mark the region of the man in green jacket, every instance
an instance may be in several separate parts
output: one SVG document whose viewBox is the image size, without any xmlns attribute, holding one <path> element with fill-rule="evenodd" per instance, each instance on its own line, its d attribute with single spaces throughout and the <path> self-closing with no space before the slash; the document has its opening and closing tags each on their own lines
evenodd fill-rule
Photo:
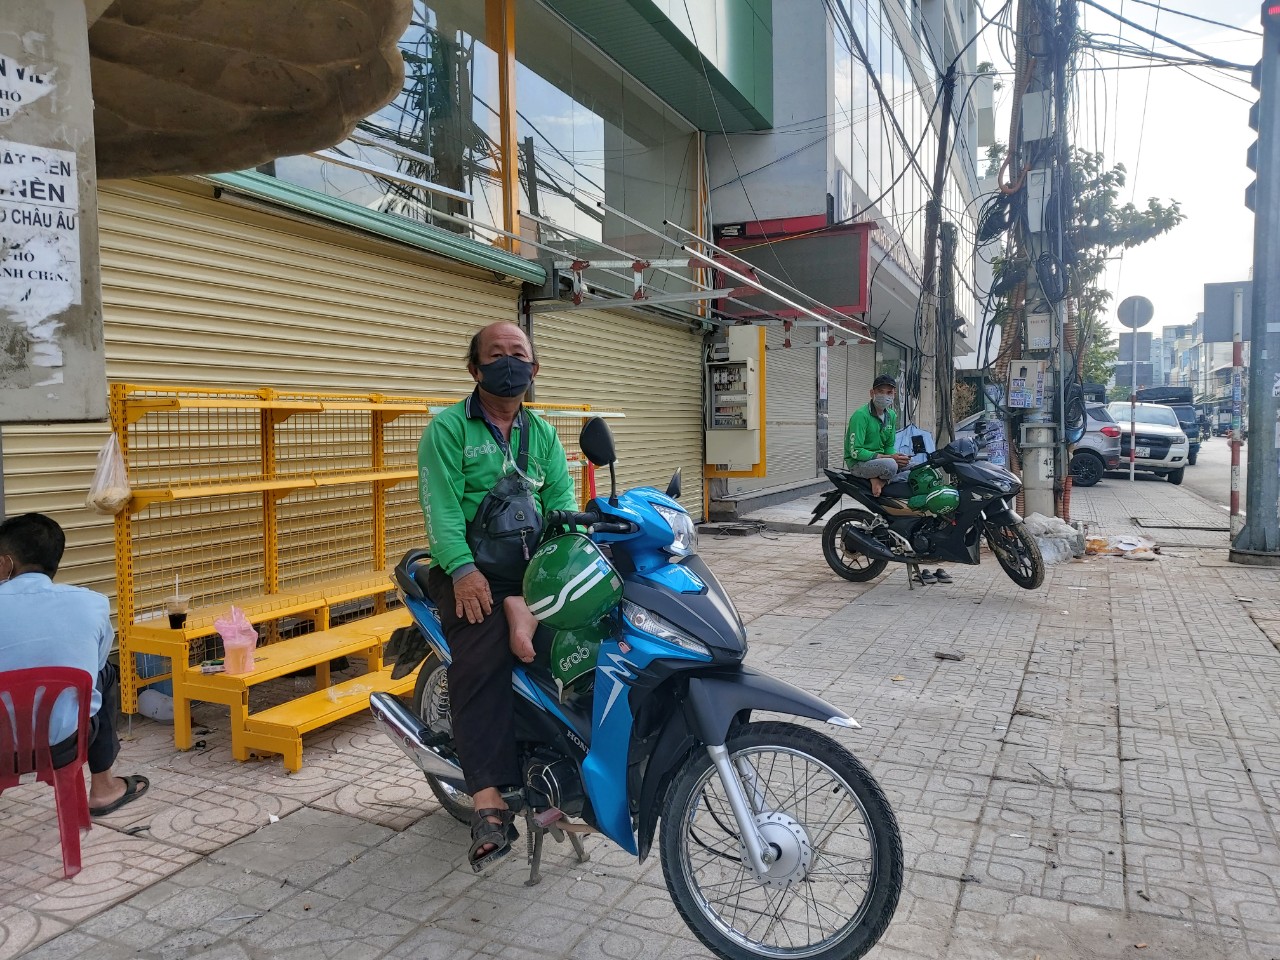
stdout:
<svg viewBox="0 0 1280 960">
<path fill-rule="evenodd" d="M 520 482 L 531 491 L 538 512 L 577 509 L 564 450 L 554 427 L 523 407 L 523 399 L 540 367 L 525 331 L 513 323 L 497 322 L 482 328 L 471 340 L 466 367 L 477 385 L 472 395 L 434 416 L 419 443 L 419 489 L 433 561 L 428 580 L 428 593 L 436 605 L 454 659 L 448 669 L 451 718 L 455 743 L 477 814 L 472 825 L 471 864 L 478 871 L 506 855 L 517 835 L 501 791 L 522 782 L 516 752 L 511 668 L 518 637 L 511 631 L 510 613 L 528 613 L 520 597 L 522 569 L 486 573 L 478 567 L 467 533 L 487 495 L 500 483 Z M 520 658 L 532 659 L 531 630 L 521 637 Z M 526 543 L 525 563 L 538 545 Z"/>
<path fill-rule="evenodd" d="M 887 482 L 895 476 L 900 468 L 906 466 L 910 458 L 896 452 L 897 415 L 893 405 L 896 394 L 896 381 L 890 376 L 881 374 L 874 380 L 868 404 L 856 410 L 850 418 L 845 438 L 844 457 L 847 469 L 855 476 L 869 480 L 873 495 L 878 497 Z"/>
</svg>

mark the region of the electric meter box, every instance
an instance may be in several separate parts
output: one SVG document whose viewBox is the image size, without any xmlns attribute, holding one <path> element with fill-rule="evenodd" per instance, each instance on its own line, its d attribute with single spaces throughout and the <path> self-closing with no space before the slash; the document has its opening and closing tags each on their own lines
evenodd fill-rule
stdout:
<svg viewBox="0 0 1280 960">
<path fill-rule="evenodd" d="M 1026 321 L 1027 331 L 1027 345 L 1030 350 L 1049 350 L 1052 346 L 1052 316 L 1047 314 L 1033 314 L 1028 316 Z"/>
<path fill-rule="evenodd" d="M 764 401 L 762 369 L 763 330 L 755 326 L 728 327 L 724 340 L 712 344 L 706 370 L 707 416 L 705 426 L 705 463 L 714 470 L 733 473 L 754 472 L 764 464 L 761 432 Z"/>
<path fill-rule="evenodd" d="M 1036 409 L 1044 406 L 1044 391 L 1046 368 L 1046 361 L 1015 359 L 1010 362 L 1008 377 L 1006 407 L 1014 409 Z"/>
</svg>

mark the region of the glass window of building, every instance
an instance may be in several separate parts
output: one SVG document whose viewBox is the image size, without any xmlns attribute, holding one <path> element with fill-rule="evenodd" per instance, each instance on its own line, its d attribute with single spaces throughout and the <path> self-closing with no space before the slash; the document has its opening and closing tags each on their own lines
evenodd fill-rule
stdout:
<svg viewBox="0 0 1280 960">
<path fill-rule="evenodd" d="M 464 233 L 473 232 L 466 223 L 447 219 L 455 215 L 502 227 L 498 60 L 485 19 L 485 4 L 456 0 L 416 1 L 411 21 L 399 45 L 405 62 L 405 82 L 401 94 L 381 110 L 360 122 L 353 136 L 330 150 L 351 164 L 305 156 L 280 158 L 264 170 L 288 181 L 378 211 Z M 488 242 L 493 234 L 483 231 L 475 236 Z M 445 188 L 434 192 L 426 184 Z"/>
<path fill-rule="evenodd" d="M 597 205 L 601 202 L 659 230 L 665 218 L 689 228 L 695 227 L 698 146 L 695 131 L 563 20 L 534 0 L 517 0 L 517 129 L 522 151 L 520 208 L 593 240 L 599 240 L 639 256 L 658 257 L 662 242 Z M 687 289 L 687 284 L 654 270 L 649 280 L 656 289 Z M 596 274 L 598 284 L 630 295 L 629 278 Z M 583 254 L 598 260 L 601 248 L 583 244 Z M 544 242 L 562 243 L 544 234 Z M 664 255 L 673 257 L 670 245 Z"/>
<path fill-rule="evenodd" d="M 516 0 L 516 163 L 519 176 L 517 207 L 589 238 L 613 244 L 637 256 L 658 256 L 660 241 L 598 208 L 599 201 L 658 228 L 666 218 L 692 229 L 696 226 L 699 146 L 695 130 L 555 14 L 535 0 Z M 259 169 L 292 183 L 378 211 L 466 234 L 489 244 L 496 235 L 483 227 L 503 228 L 501 109 L 497 25 L 485 22 L 487 4 L 468 0 L 415 0 L 411 23 L 400 43 L 406 76 L 403 92 L 389 105 L 359 123 L 353 136 L 320 156 L 283 157 Z M 653 286 L 684 290 L 688 286 L 654 271 Z M 620 289 L 631 280 L 597 275 L 599 284 Z M 570 245 L 551 233 L 543 241 L 561 248 Z M 598 260 L 600 247 L 583 245 Z M 532 221 L 519 228 L 532 237 Z M 525 247 L 525 256 L 537 257 L 536 248 Z"/>
</svg>

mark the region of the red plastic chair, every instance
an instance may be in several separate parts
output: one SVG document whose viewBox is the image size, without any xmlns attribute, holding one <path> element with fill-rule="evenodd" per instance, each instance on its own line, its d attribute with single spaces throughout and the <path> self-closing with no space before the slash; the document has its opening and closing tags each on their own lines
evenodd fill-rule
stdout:
<svg viewBox="0 0 1280 960">
<path fill-rule="evenodd" d="M 77 668 L 52 666 L 0 672 L 0 793 L 18 784 L 24 775 L 34 773 L 36 781 L 52 784 L 54 790 L 64 867 L 64 877 L 71 878 L 81 871 L 81 831 L 91 827 L 88 799 L 82 768 L 87 760 L 90 701 L 95 679 L 87 672 Z M 75 690 L 78 706 L 76 758 L 62 767 L 54 768 L 49 743 L 49 732 L 53 706 L 63 691 Z"/>
</svg>

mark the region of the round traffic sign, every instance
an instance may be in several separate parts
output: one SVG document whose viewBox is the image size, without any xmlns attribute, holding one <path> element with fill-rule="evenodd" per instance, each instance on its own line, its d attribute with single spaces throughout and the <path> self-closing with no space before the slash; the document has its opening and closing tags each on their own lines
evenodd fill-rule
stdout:
<svg viewBox="0 0 1280 960">
<path fill-rule="evenodd" d="M 1123 325 L 1135 330 L 1148 324 L 1154 316 L 1154 308 L 1152 303 L 1148 298 L 1140 296 L 1130 296 L 1120 303 L 1118 309 L 1118 318 Z"/>
</svg>

